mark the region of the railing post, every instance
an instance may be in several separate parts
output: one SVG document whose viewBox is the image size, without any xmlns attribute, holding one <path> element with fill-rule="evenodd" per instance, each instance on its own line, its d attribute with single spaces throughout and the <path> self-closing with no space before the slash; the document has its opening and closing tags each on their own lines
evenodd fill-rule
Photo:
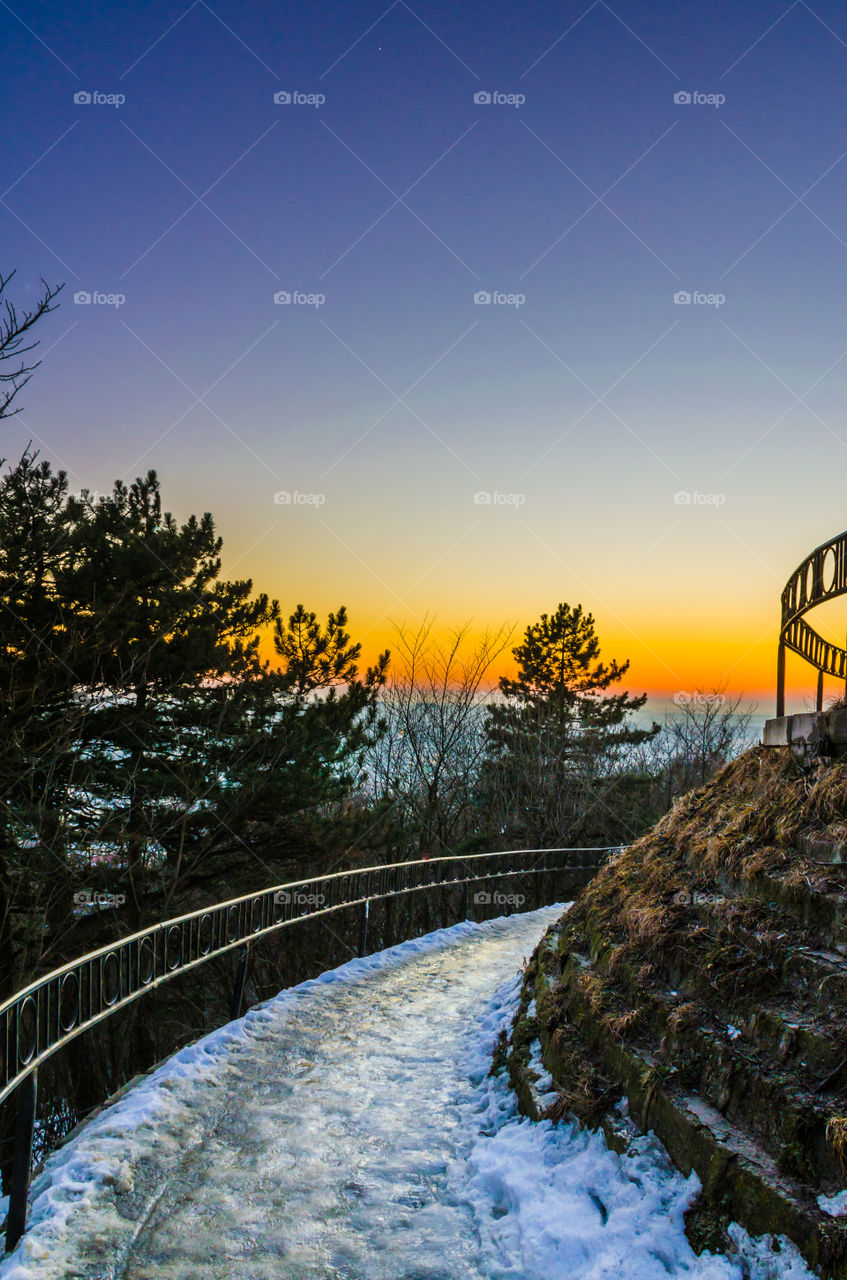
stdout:
<svg viewBox="0 0 847 1280">
<path fill-rule="evenodd" d="M 360 919 L 360 923 L 358 947 L 358 957 L 363 958 L 367 953 L 367 943 L 369 908 L 369 901 L 367 898 L 362 904 Z"/>
<path fill-rule="evenodd" d="M 5 1251 L 11 1252 L 16 1246 L 24 1232 L 26 1223 L 27 1200 L 30 1180 L 33 1138 L 37 1093 L 37 1070 L 35 1069 L 18 1084 L 16 1124 L 9 1206 L 6 1229 Z"/>
<path fill-rule="evenodd" d="M 776 716 L 781 717 L 785 715 L 785 644 L 781 635 L 778 647 L 777 678 L 777 695 Z"/>
<path fill-rule="evenodd" d="M 819 669 L 818 673 L 816 699 L 816 710 L 820 713 L 823 709 L 823 696 L 824 674 L 823 669 Z"/>
<path fill-rule="evenodd" d="M 396 925 L 396 916 L 397 900 L 393 896 L 384 898 L 384 946 L 387 948 L 393 946 L 395 941 Z"/>
<path fill-rule="evenodd" d="M 470 888 L 469 883 L 466 879 L 463 885 L 463 901 L 462 908 L 463 918 L 466 922 L 470 917 Z"/>
<path fill-rule="evenodd" d="M 249 944 L 245 943 L 240 953 L 232 995 L 230 1013 L 230 1020 L 240 1018 L 249 957 Z"/>
</svg>

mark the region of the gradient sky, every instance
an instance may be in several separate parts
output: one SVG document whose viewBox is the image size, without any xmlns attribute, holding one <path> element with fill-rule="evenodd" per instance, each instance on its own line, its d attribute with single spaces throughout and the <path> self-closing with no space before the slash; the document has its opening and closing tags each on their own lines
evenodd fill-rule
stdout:
<svg viewBox="0 0 847 1280">
<path fill-rule="evenodd" d="M 792 568 L 816 545 L 847 526 L 845 392 L 847 373 L 847 15 L 838 3 L 501 3 L 331 3 L 282 6 L 156 0 L 133 13 L 109 3 L 0 2 L 6 127 L 0 188 L 1 268 L 17 267 L 15 299 L 36 298 L 40 277 L 67 282 L 62 307 L 41 326 L 43 365 L 22 396 L 23 413 L 4 424 L 3 454 L 14 460 L 30 439 L 80 487 L 101 491 L 155 466 L 175 514 L 212 510 L 225 541 L 225 573 L 251 577 L 290 610 L 299 600 L 322 613 L 344 600 L 369 656 L 391 639 L 391 623 L 434 614 L 440 627 L 530 622 L 563 599 L 594 611 L 606 655 L 632 659 L 630 687 L 663 695 L 721 683 L 771 704 L 780 591 Z M 798 660 L 788 665 L 799 695 L 813 692 L 814 674 Z M 78 291 L 125 295 L 123 306 L 74 303 Z M 274 304 L 275 293 L 324 294 L 324 305 Z M 474 303 L 479 291 L 524 296 L 523 305 Z M 322 105 L 274 103 L 275 93 L 324 95 Z M 724 303 L 675 304 L 678 291 L 724 296 Z M 474 101 L 478 93 L 525 96 L 522 105 Z M 321 503 L 275 503 L 275 493 L 320 495 Z M 95 92 L 126 97 L 121 106 L 74 100 Z M 844 615 L 828 614 L 826 633 L 844 638 Z M 674 101 L 693 94 L 724 95 L 723 104 Z M 477 504 L 479 492 L 513 499 Z"/>
</svg>

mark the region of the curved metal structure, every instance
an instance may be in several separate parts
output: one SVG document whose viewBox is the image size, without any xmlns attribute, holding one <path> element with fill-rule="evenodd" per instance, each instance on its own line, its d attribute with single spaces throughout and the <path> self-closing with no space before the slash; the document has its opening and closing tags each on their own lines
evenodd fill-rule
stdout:
<svg viewBox="0 0 847 1280">
<path fill-rule="evenodd" d="M 815 606 L 847 593 L 847 531 L 813 550 L 791 575 L 782 593 L 777 678 L 777 716 L 785 715 L 785 651 L 790 650 L 809 662 L 818 672 L 816 707 L 819 712 L 823 705 L 823 678 L 826 673 L 847 682 L 847 649 L 825 640 L 806 622 L 804 615 Z"/>
<path fill-rule="evenodd" d="M 11 1201 L 7 1226 L 7 1249 L 13 1248 L 24 1228 L 35 1103 L 36 1068 L 66 1044 L 155 987 L 222 954 L 241 947 L 231 1017 L 239 1016 L 250 943 L 282 928 L 353 906 L 360 906 L 359 955 L 366 954 L 368 910 L 371 901 L 442 886 L 465 885 L 465 913 L 468 906 L 467 886 L 472 882 L 577 869 L 595 870 L 618 847 L 512 851 L 436 858 L 357 869 L 279 885 L 161 922 L 81 957 L 43 976 L 0 1005 L 0 1102 L 18 1088 L 18 1119 Z"/>
</svg>

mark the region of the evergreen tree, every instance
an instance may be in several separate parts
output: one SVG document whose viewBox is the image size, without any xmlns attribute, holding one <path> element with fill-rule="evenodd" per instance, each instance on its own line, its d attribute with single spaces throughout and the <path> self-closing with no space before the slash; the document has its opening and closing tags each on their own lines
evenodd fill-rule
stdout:
<svg viewBox="0 0 847 1280">
<path fill-rule="evenodd" d="M 69 560 L 60 573 L 60 587 L 92 640 L 82 676 L 92 704 L 86 727 L 89 757 L 98 760 L 98 788 L 105 800 L 97 839 L 118 840 L 130 873 L 162 854 L 172 857 L 174 840 L 184 850 L 188 814 L 198 815 L 218 786 L 205 769 L 189 768 L 190 741 L 210 734 L 209 703 L 219 721 L 228 702 L 215 688 L 260 675 L 259 631 L 278 616 L 278 605 L 262 593 L 253 598 L 251 581 L 219 581 L 221 541 L 209 512 L 180 524 L 162 508 L 159 480 L 153 470 L 129 486 L 117 481 L 111 495 L 90 503 L 86 495 L 68 500 L 69 517 L 73 527 Z"/>
<path fill-rule="evenodd" d="M 44 921 L 60 928 L 69 893 L 66 858 L 65 800 L 73 783 L 81 781 L 76 749 L 84 716 L 75 695 L 80 636 L 57 587 L 55 571 L 68 554 L 67 480 L 27 449 L 19 464 L 0 479 L 0 989 L 8 988 L 13 972 L 38 964 Z"/>
<path fill-rule="evenodd" d="M 214 865 L 236 876 L 265 865 L 256 838 L 276 849 L 280 829 L 343 798 L 360 778 L 364 755 L 378 734 L 377 695 L 386 675 L 387 653 L 360 678 L 343 606 L 323 626 L 300 605 L 285 626 L 277 604 L 244 580 L 221 580 L 221 541 L 210 514 L 180 522 L 164 510 L 155 472 L 96 500 L 68 495 L 67 479 L 29 452 L 0 481 L 0 911 L 1 981 L 10 986 L 13 973 L 31 975 L 74 922 L 73 891 L 91 884 L 128 894 L 124 922 L 162 908 L 148 897 L 153 884 L 172 895 Z M 279 665 L 260 657 L 260 634 L 272 626 Z"/>
<path fill-rule="evenodd" d="M 279 616 L 274 621 L 274 647 L 280 665 L 250 686 L 256 700 L 250 749 L 245 751 L 236 769 L 249 775 L 230 796 L 240 803 L 249 798 L 250 820 L 256 831 L 274 832 L 275 845 L 296 841 L 298 823 L 324 815 L 328 806 L 349 795 L 362 780 L 365 760 L 384 728 L 378 714 L 378 695 L 385 681 L 390 656 L 385 650 L 361 678 L 358 666 L 361 645 L 350 643 L 345 606 L 329 613 L 326 627 L 322 627 L 315 614 L 299 603 L 287 623 Z"/>
<path fill-rule="evenodd" d="M 626 816 L 626 790 L 634 783 L 625 768 L 628 754 L 659 731 L 657 724 L 648 729 L 637 728 L 631 717 L 646 704 L 646 695 L 632 697 L 626 692 L 606 692 L 623 678 L 630 663 L 602 662 L 593 616 L 563 602 L 552 616 L 546 614 L 526 628 L 523 641 L 512 652 L 518 664 L 517 678 L 502 677 L 499 685 L 503 700 L 489 707 L 486 729 L 488 748 L 481 776 L 481 794 L 499 840 L 541 847 L 617 842 L 634 834 Z"/>
<path fill-rule="evenodd" d="M 341 605 L 337 613 L 329 613 L 326 629 L 322 628 L 314 612 L 307 612 L 302 604 L 298 604 L 294 614 L 290 615 L 287 625 L 280 616 L 274 622 L 274 648 L 282 663 L 286 686 L 300 699 L 320 688 L 328 689 L 355 681 L 358 673 L 357 663 L 361 652 L 361 644 L 350 645 L 350 635 L 344 630 L 348 620 L 345 606 Z M 388 662 L 387 650 L 379 659 L 373 673 L 368 673 L 368 681 L 380 672 L 384 675 Z"/>
</svg>

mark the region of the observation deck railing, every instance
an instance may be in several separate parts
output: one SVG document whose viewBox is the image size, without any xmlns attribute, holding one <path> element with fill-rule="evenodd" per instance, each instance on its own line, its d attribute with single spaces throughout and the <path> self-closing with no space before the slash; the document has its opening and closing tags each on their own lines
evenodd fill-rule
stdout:
<svg viewBox="0 0 847 1280">
<path fill-rule="evenodd" d="M 823 707 L 823 682 L 825 673 L 835 677 L 843 683 L 847 682 L 847 649 L 823 638 L 805 619 L 805 614 L 818 605 L 847 593 L 847 531 L 822 544 L 809 554 L 791 575 L 782 593 L 777 675 L 777 717 L 785 715 L 785 656 L 787 650 L 793 651 L 817 669 L 816 710 L 821 711 Z"/>
</svg>

